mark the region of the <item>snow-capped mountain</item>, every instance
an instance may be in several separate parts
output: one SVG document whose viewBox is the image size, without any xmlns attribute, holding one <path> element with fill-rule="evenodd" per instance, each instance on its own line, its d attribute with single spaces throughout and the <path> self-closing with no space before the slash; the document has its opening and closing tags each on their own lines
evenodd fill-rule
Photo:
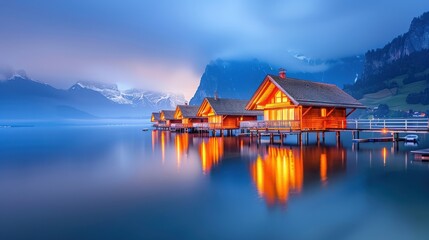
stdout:
<svg viewBox="0 0 429 240">
<path fill-rule="evenodd" d="M 79 86 L 79 87 L 95 91 L 100 93 L 108 99 L 116 103 L 130 105 L 147 108 L 156 111 L 164 109 L 174 109 L 177 105 L 186 103 L 185 97 L 179 94 L 159 92 L 155 91 L 150 91 L 138 89 L 130 89 L 122 91 L 118 89 L 117 84 L 109 84 L 91 81 L 81 81 L 75 84 Z"/>
<path fill-rule="evenodd" d="M 132 104 L 137 105 L 151 107 L 157 109 L 174 109 L 178 105 L 183 105 L 186 101 L 184 95 L 169 93 L 142 90 L 138 89 L 130 89 L 123 92 L 124 97 L 128 100 L 132 102 Z"/>
<path fill-rule="evenodd" d="M 116 85 L 97 82 L 82 81 L 75 84 L 68 89 L 58 89 L 40 81 L 33 80 L 26 75 L 24 71 L 15 71 L 6 69 L 0 69 L 0 119 L 80 119 L 103 118 L 147 118 L 152 112 L 164 109 L 174 109 L 177 104 L 184 104 L 185 100 L 183 95 L 150 91 L 146 91 L 133 89 L 125 91 L 120 91 Z"/>
<path fill-rule="evenodd" d="M 95 91 L 100 93 L 107 98 L 112 101 L 119 104 L 133 104 L 133 102 L 125 98 L 123 94 L 118 88 L 116 84 L 110 84 L 92 81 L 80 81 L 75 84 L 83 88 Z"/>
</svg>

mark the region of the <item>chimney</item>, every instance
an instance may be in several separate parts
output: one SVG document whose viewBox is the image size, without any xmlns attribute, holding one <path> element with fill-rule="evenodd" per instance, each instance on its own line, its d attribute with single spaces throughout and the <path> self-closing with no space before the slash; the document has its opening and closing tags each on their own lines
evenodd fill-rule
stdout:
<svg viewBox="0 0 429 240">
<path fill-rule="evenodd" d="M 214 100 L 218 100 L 218 94 L 216 90 L 214 93 Z"/>
<path fill-rule="evenodd" d="M 286 70 L 284 68 L 280 68 L 279 71 L 279 77 L 283 79 L 287 78 L 286 77 Z"/>
</svg>

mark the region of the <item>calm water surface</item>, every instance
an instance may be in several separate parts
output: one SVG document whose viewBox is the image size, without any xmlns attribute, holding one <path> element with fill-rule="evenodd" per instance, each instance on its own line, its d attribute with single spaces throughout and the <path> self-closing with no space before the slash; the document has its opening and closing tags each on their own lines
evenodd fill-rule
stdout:
<svg viewBox="0 0 429 240">
<path fill-rule="evenodd" d="M 140 126 L 76 126 L 72 127 L 29 127 L 0 129 L 0 239 L 292 239 L 429 239 L 429 164 L 415 161 L 409 151 L 414 149 L 429 148 L 429 139 L 422 134 L 419 146 L 388 143 L 371 143 L 352 146 L 350 135 L 344 134 L 339 145 L 334 140 L 334 136 L 328 135 L 325 143 L 317 144 L 312 138 L 307 146 L 298 147 L 294 136 L 286 140 L 290 143 L 283 146 L 265 143 L 258 144 L 245 137 L 208 138 L 197 135 L 152 131 L 142 132 Z"/>
</svg>

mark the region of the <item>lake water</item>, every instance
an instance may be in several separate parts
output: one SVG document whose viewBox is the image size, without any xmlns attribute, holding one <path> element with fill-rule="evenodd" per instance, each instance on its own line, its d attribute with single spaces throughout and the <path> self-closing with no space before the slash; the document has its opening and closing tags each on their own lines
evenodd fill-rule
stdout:
<svg viewBox="0 0 429 240">
<path fill-rule="evenodd" d="M 313 138 L 306 146 L 297 146 L 295 137 L 288 138 L 286 145 L 258 143 L 245 137 L 204 137 L 196 135 L 154 131 L 142 132 L 142 126 L 75 126 L 0 128 L 0 239 L 429 239 L 429 163 L 415 161 L 409 151 L 414 149 L 429 148 L 429 138 L 421 134 L 419 146 L 388 143 L 369 143 L 353 146 L 350 135 L 343 134 L 340 143 L 336 144 L 334 134 L 328 134 L 325 143 L 317 144 Z"/>
</svg>

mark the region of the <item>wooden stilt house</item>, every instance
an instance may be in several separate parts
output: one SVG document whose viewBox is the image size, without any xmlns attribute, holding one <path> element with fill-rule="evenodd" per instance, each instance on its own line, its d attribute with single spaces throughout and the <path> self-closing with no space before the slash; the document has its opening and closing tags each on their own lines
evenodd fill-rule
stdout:
<svg viewBox="0 0 429 240">
<path fill-rule="evenodd" d="M 245 121 L 256 121 L 258 116 L 262 116 L 262 111 L 249 111 L 245 109 L 248 100 L 230 99 L 214 97 L 206 97 L 203 101 L 198 110 L 197 115 L 199 117 L 204 117 L 208 118 L 208 128 L 211 130 L 227 130 L 238 129 L 240 126 L 240 122 Z"/>
<path fill-rule="evenodd" d="M 253 128 L 257 128 L 275 130 L 285 129 L 306 131 L 311 130 L 317 130 L 342 129 L 346 128 L 346 118 L 357 109 L 361 108 L 365 108 L 362 104 L 339 88 L 336 85 L 309 81 L 286 77 L 285 72 L 281 71 L 279 76 L 271 75 L 267 75 L 246 106 L 246 110 L 255 110 L 264 111 L 264 121 L 249 123 Z"/>
<path fill-rule="evenodd" d="M 197 115 L 199 107 L 200 106 L 182 105 L 177 105 L 175 112 L 174 118 L 176 119 L 180 119 L 182 123 L 178 123 L 174 124 L 174 127 L 185 131 L 194 129 L 198 127 L 203 123 L 207 123 L 208 120 L 207 117 L 198 117 Z"/>
<path fill-rule="evenodd" d="M 181 123 L 181 119 L 176 119 L 174 118 L 175 110 L 162 110 L 160 113 L 160 120 L 165 122 L 164 128 L 168 130 L 170 130 L 171 124 L 177 123 Z"/>
<path fill-rule="evenodd" d="M 153 128 L 154 126 L 157 130 L 158 129 L 160 122 L 160 113 L 158 112 L 153 112 L 151 116 L 151 122 L 153 122 Z"/>
</svg>

